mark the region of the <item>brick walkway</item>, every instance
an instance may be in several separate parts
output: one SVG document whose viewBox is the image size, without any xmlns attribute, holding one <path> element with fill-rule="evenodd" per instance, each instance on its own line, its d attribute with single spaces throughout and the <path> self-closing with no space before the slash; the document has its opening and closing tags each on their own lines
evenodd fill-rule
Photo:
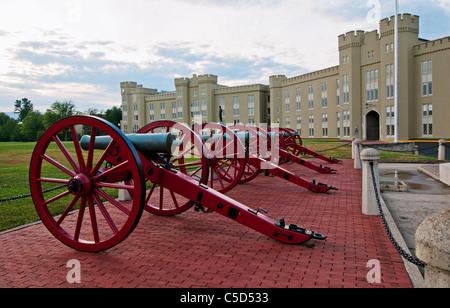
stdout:
<svg viewBox="0 0 450 308">
<path fill-rule="evenodd" d="M 135 231 L 122 243 L 106 252 L 92 254 L 75 251 L 60 243 L 40 224 L 0 235 L 0 287 L 135 287 L 194 288 L 198 287 L 217 288 L 284 288 L 315 287 L 350 288 L 361 287 L 408 288 L 412 286 L 400 257 L 388 239 L 379 217 L 369 217 L 361 215 L 361 171 L 353 170 L 351 160 L 346 160 L 343 165 L 336 166 L 339 172 L 333 175 L 321 175 L 295 165 L 284 166 L 308 179 L 314 179 L 341 189 L 325 194 L 315 194 L 280 179 L 260 176 L 252 182 L 237 187 L 227 195 L 253 208 L 263 208 L 269 212 L 268 216 L 274 219 L 285 218 L 287 223 L 293 223 L 329 236 L 325 241 L 311 241 L 315 246 L 293 246 L 281 244 L 215 213 L 203 214 L 190 210 L 176 217 L 160 217 L 145 213 Z M 77 259 L 81 264 L 81 284 L 72 285 L 67 282 L 67 261 Z M 371 268 L 367 267 L 368 260 L 377 259 L 381 264 L 381 284 L 369 284 L 366 277 Z"/>
</svg>

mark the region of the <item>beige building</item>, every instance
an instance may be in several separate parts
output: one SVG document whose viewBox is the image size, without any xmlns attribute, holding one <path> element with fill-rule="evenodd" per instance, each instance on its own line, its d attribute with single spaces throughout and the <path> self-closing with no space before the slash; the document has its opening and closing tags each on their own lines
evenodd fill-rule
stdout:
<svg viewBox="0 0 450 308">
<path fill-rule="evenodd" d="M 269 77 L 269 85 L 258 84 L 230 87 L 220 85 L 216 75 L 194 75 L 190 78 L 175 79 L 175 92 L 160 93 L 132 82 L 121 82 L 123 114 L 122 130 L 127 133 L 135 132 L 150 122 L 162 119 L 179 121 L 190 125 L 194 122 L 220 122 L 219 105 L 223 110 L 222 122 L 233 124 L 238 123 L 245 125 L 277 124 L 281 127 L 289 127 L 298 131 L 302 138 L 332 138 L 347 139 L 358 137 L 367 140 L 393 140 L 395 135 L 394 80 L 394 16 L 380 21 L 380 29 L 371 32 L 353 31 L 339 36 L 338 40 L 340 64 L 336 66 L 294 77 L 281 75 Z M 400 140 L 431 138 L 450 138 L 450 126 L 446 119 L 450 113 L 450 37 L 429 41 L 419 38 L 419 17 L 411 14 L 399 15 L 399 123 L 398 134 Z"/>
</svg>

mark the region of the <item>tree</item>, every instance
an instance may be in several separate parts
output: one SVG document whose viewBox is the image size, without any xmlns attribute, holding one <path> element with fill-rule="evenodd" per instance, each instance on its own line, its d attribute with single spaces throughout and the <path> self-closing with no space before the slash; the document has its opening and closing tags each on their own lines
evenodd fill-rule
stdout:
<svg viewBox="0 0 450 308">
<path fill-rule="evenodd" d="M 23 135 L 26 137 L 28 141 L 36 141 L 39 133 L 44 130 L 43 120 L 43 116 L 40 112 L 36 111 L 30 111 L 26 117 L 23 121 L 21 129 Z"/>
<path fill-rule="evenodd" d="M 72 101 L 66 101 L 62 102 L 56 101 L 51 106 L 46 112 L 44 115 L 44 125 L 47 129 L 49 127 L 57 121 L 64 118 L 75 115 L 77 113 L 75 109 L 75 106 Z"/>
<path fill-rule="evenodd" d="M 0 141 L 7 141 L 5 142 L 14 141 L 21 141 L 22 137 L 20 130 L 19 123 L 15 120 L 10 118 L 4 125 L 0 126 Z"/>
<path fill-rule="evenodd" d="M 15 108 L 14 112 L 19 114 L 18 119 L 19 122 L 21 122 L 25 119 L 29 112 L 33 110 L 33 105 L 30 100 L 26 98 L 22 98 L 22 100 L 16 100 L 15 105 L 14 103 Z"/>
<path fill-rule="evenodd" d="M 9 119 L 11 119 L 8 115 L 2 112 L 0 114 L 0 126 L 2 126 L 6 124 Z"/>
<path fill-rule="evenodd" d="M 103 117 L 106 120 L 119 127 L 119 125 L 118 125 L 122 119 L 122 110 L 118 107 L 114 106 L 113 108 L 106 110 L 106 111 Z"/>
<path fill-rule="evenodd" d="M 51 106 L 45 113 L 43 116 L 43 126 L 47 129 L 56 122 L 67 117 L 72 116 L 77 114 L 77 111 L 75 109 L 75 105 L 70 101 L 66 101 L 62 102 L 56 101 Z M 64 132 L 65 140 L 68 141 L 68 133 L 67 128 Z"/>
</svg>

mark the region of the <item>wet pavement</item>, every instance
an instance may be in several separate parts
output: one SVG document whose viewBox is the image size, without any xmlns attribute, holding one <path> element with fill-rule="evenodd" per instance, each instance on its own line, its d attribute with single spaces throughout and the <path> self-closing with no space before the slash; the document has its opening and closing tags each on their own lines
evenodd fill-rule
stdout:
<svg viewBox="0 0 450 308">
<path fill-rule="evenodd" d="M 450 209 L 450 187 L 419 171 L 424 166 L 421 164 L 379 164 L 380 176 L 380 182 L 385 181 L 402 181 L 408 188 L 407 192 L 398 192 L 388 191 L 382 192 L 382 197 L 409 249 L 414 256 L 415 254 L 415 233 L 420 224 L 430 215 L 445 209 Z"/>
</svg>

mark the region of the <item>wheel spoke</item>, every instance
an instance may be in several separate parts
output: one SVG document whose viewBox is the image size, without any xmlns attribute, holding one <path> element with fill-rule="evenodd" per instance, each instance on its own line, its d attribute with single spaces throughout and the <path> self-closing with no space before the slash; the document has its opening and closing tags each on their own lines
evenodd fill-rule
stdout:
<svg viewBox="0 0 450 308">
<path fill-rule="evenodd" d="M 97 129 L 95 127 L 91 127 L 90 145 L 89 146 L 87 163 L 85 172 L 89 174 L 92 169 L 93 158 L 94 154 L 95 146 L 95 141 Z"/>
<path fill-rule="evenodd" d="M 81 170 L 85 170 L 85 164 L 83 156 L 81 149 L 76 131 L 74 125 L 70 126 L 70 129 L 74 146 L 78 159 L 79 165 Z"/>
<path fill-rule="evenodd" d="M 57 135 L 55 135 L 54 134 L 53 139 L 60 149 L 68 161 L 71 165 L 75 172 L 76 173 L 80 173 L 80 171 L 79 167 L 73 159 L 72 157 L 63 144 Z"/>
<path fill-rule="evenodd" d="M 178 154 L 175 158 L 173 158 L 171 162 L 178 160 L 181 158 L 190 151 L 191 151 L 195 148 L 195 145 L 191 145 L 193 146 L 189 148 L 185 150 L 184 150 Z M 191 153 L 192 154 L 194 152 L 191 152 Z"/>
<path fill-rule="evenodd" d="M 104 198 L 110 203 L 127 215 L 129 216 L 131 212 L 120 203 L 104 192 L 103 190 L 99 189 L 95 189 L 96 194 L 97 193 Z"/>
<path fill-rule="evenodd" d="M 42 182 L 50 183 L 67 184 L 69 183 L 69 180 L 59 179 L 42 178 L 38 178 L 37 181 Z"/>
<path fill-rule="evenodd" d="M 78 214 L 76 226 L 74 236 L 74 240 L 77 241 L 79 240 L 80 233 L 84 216 L 84 214 L 86 206 L 86 198 L 82 196 L 81 200 L 79 213 Z"/>
<path fill-rule="evenodd" d="M 99 160 L 96 165 L 90 173 L 91 176 L 96 175 L 101 166 L 110 152 L 112 147 L 115 145 L 115 142 L 112 140 L 109 144 L 107 148 L 104 152 Z"/>
<path fill-rule="evenodd" d="M 78 201 L 80 198 L 79 196 L 75 196 L 75 197 L 69 205 L 61 216 L 58 220 L 56 224 L 57 227 L 59 227 L 69 213 L 71 211 L 72 211 L 75 205 Z"/>
<path fill-rule="evenodd" d="M 149 201 L 155 189 L 157 184 L 153 183 L 152 187 L 147 196 L 146 199 L 145 203 L 148 204 Z"/>
<path fill-rule="evenodd" d="M 221 178 L 221 176 L 217 168 L 218 167 L 212 167 L 214 168 L 214 172 L 217 174 L 217 178 L 220 185 L 222 189 L 225 187 Z M 211 187 L 214 187 L 212 186 L 213 184 L 211 181 Z"/>
<path fill-rule="evenodd" d="M 46 201 L 42 203 L 42 206 L 46 206 L 60 199 L 69 195 L 70 195 L 70 191 L 67 191 L 63 193 Z"/>
<path fill-rule="evenodd" d="M 130 190 L 134 189 L 134 186 L 130 185 L 121 184 L 107 183 L 101 182 L 97 182 L 96 184 L 95 182 L 95 187 L 98 188 L 109 187 L 107 188 L 123 189 Z"/>
<path fill-rule="evenodd" d="M 174 193 L 174 192 L 169 190 L 171 196 L 173 201 L 176 208 L 179 208 L 178 201 L 177 203 L 176 197 Z"/>
<path fill-rule="evenodd" d="M 159 189 L 160 187 L 160 195 L 159 204 L 160 202 L 159 207 L 159 209 L 162 210 L 163 208 L 164 199 L 163 201 L 164 195 L 163 197 L 164 193 L 164 188 L 160 186 Z"/>
<path fill-rule="evenodd" d="M 70 170 L 58 162 L 48 156 L 44 154 L 40 156 L 42 158 L 65 173 L 69 175 L 71 177 L 75 177 L 75 173 Z"/>
<path fill-rule="evenodd" d="M 100 241 L 97 222 L 95 211 L 95 206 L 93 201 L 91 197 L 88 197 L 87 199 L 89 208 L 91 223 L 92 230 L 94 238 L 95 243 L 99 243 Z"/>
<path fill-rule="evenodd" d="M 93 194 L 93 197 L 97 205 L 97 206 L 108 224 L 115 235 L 116 234 L 119 232 L 111 217 L 105 207 L 103 203 L 100 199 L 97 194 Z"/>
<path fill-rule="evenodd" d="M 129 163 L 128 159 L 127 161 L 124 162 L 112 168 L 110 168 L 100 174 L 95 176 L 92 178 L 94 182 L 97 182 L 102 178 L 109 175 L 114 172 L 117 172 L 122 168 L 128 165 Z"/>
</svg>

